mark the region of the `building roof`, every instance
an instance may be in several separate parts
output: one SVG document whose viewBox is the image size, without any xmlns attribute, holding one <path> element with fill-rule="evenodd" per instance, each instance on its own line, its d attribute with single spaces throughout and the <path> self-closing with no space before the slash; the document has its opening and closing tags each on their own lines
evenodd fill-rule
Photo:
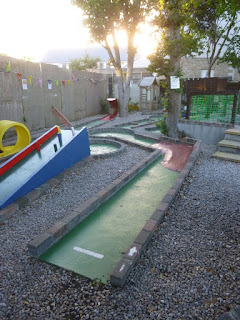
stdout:
<svg viewBox="0 0 240 320">
<path fill-rule="evenodd" d="M 151 87 L 153 85 L 157 85 L 158 83 L 157 79 L 154 77 L 144 77 L 141 81 L 139 85 L 141 87 Z"/>
</svg>

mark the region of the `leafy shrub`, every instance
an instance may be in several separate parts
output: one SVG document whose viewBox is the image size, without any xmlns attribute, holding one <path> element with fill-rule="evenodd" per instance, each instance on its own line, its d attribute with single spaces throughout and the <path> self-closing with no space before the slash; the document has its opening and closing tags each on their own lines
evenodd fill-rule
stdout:
<svg viewBox="0 0 240 320">
<path fill-rule="evenodd" d="M 166 114 L 162 117 L 164 118 L 159 118 L 157 122 L 156 121 L 155 125 L 163 135 L 168 136 L 168 128 L 166 124 L 166 119 L 167 115 Z"/>
<path fill-rule="evenodd" d="M 105 99 L 101 98 L 100 101 L 101 112 L 104 113 L 104 114 L 109 112 L 109 107 L 110 109 L 109 103 L 105 97 Z"/>
<path fill-rule="evenodd" d="M 134 111 L 139 111 L 138 103 L 137 102 L 135 103 L 129 104 L 128 109 L 129 112 Z"/>
</svg>

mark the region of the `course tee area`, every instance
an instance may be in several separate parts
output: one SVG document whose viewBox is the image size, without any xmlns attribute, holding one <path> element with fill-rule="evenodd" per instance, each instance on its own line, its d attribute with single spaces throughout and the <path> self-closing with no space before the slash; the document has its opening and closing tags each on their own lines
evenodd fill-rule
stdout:
<svg viewBox="0 0 240 320">
<path fill-rule="evenodd" d="M 67 215 L 57 223 L 29 243 L 29 250 L 32 255 L 46 261 L 93 279 L 106 283 L 110 280 L 112 284 L 122 286 L 128 274 L 150 239 L 154 231 L 162 220 L 168 207 L 177 193 L 194 162 L 199 150 L 199 145 L 182 145 L 180 141 L 174 141 L 170 139 L 161 144 L 156 139 L 144 137 L 144 143 L 112 135 L 110 139 L 116 139 L 129 145 L 150 150 L 151 154 L 103 189 L 85 203 L 77 204 L 71 213 Z M 172 159 L 181 159 L 181 154 L 184 159 L 178 169 L 173 165 L 168 168 L 161 165 L 171 163 Z M 162 154 L 160 150 L 164 150 L 164 158 Z M 95 132 L 90 134 L 96 137 Z M 165 152 L 168 147 L 169 152 Z M 155 141 L 155 147 L 152 146 Z"/>
</svg>

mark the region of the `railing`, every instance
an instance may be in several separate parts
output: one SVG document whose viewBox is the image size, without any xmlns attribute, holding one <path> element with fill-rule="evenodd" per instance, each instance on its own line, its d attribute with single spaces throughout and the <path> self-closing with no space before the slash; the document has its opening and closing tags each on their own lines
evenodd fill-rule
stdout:
<svg viewBox="0 0 240 320">
<path fill-rule="evenodd" d="M 205 78 L 201 79 L 190 79 L 184 82 L 184 86 L 185 92 L 187 96 L 187 107 L 186 118 L 191 120 L 206 121 L 226 123 L 230 123 L 234 125 L 235 123 L 240 124 L 240 82 L 230 82 L 225 78 Z"/>
<path fill-rule="evenodd" d="M 187 112 L 187 119 L 195 120 L 200 121 L 207 121 L 225 123 L 240 124 L 240 94 L 235 95 L 191 95 L 191 102 L 189 105 Z"/>
</svg>

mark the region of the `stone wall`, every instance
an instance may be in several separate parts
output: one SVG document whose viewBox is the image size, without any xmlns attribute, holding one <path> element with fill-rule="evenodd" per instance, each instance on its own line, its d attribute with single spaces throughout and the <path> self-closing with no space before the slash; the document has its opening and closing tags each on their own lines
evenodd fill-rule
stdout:
<svg viewBox="0 0 240 320">
<path fill-rule="evenodd" d="M 11 120 L 23 123 L 32 131 L 51 126 L 60 123 L 59 119 L 52 113 L 51 106 L 55 107 L 60 111 L 71 121 L 76 121 L 88 116 L 99 114 L 101 110 L 99 100 L 106 97 L 108 92 L 108 76 L 89 72 L 82 72 L 74 73 L 74 78 L 71 71 L 66 69 L 62 69 L 54 65 L 36 63 L 19 60 L 5 56 L 0 56 L 0 120 Z M 27 79 L 27 90 L 23 90 L 22 80 Z M 9 60 L 11 64 L 11 72 L 5 72 Z M 52 80 L 52 88 L 48 88 L 48 80 Z"/>
<path fill-rule="evenodd" d="M 202 76 L 202 70 L 207 70 L 208 66 L 208 63 L 206 58 L 182 58 L 181 63 L 182 70 L 183 74 L 183 77 L 190 78 L 201 78 Z M 233 82 L 234 81 L 240 81 L 240 75 L 237 69 L 233 69 L 232 67 L 225 63 L 220 63 L 222 64 L 214 64 L 213 68 L 212 69 L 214 72 L 214 77 L 232 77 Z"/>
<path fill-rule="evenodd" d="M 187 135 L 188 136 L 194 138 L 192 139 L 200 140 L 204 143 L 212 145 L 217 145 L 217 143 L 223 139 L 225 135 L 225 131 L 230 128 L 232 128 L 232 124 L 225 124 L 205 122 L 194 121 L 182 119 L 178 120 L 178 128 L 180 131 L 184 131 Z"/>
</svg>

